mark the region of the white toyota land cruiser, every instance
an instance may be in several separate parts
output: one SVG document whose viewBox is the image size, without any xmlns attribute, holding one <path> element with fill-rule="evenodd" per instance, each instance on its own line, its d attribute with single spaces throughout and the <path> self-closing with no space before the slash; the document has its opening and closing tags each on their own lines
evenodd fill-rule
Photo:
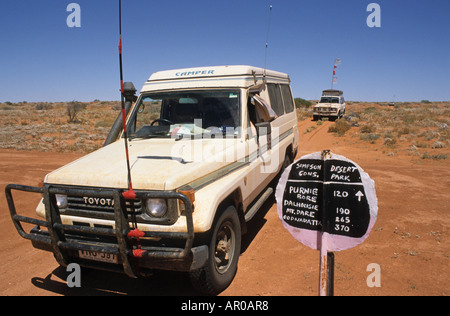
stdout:
<svg viewBox="0 0 450 316">
<path fill-rule="evenodd" d="M 314 106 L 313 115 L 313 120 L 316 120 L 322 117 L 327 117 L 331 119 L 338 119 L 342 117 L 345 113 L 345 101 L 343 96 L 343 92 L 339 90 L 335 90 L 329 89 L 331 90 L 323 90 L 321 99 L 320 99 L 319 103 Z"/>
<path fill-rule="evenodd" d="M 246 230 L 246 225 L 273 191 L 270 184 L 295 157 L 298 145 L 297 119 L 288 74 L 247 66 L 218 66 L 164 71 L 155 73 L 146 81 L 137 99 L 132 84 L 125 83 L 127 141 L 129 150 L 130 176 L 136 196 L 134 200 L 124 199 L 128 179 L 121 114 L 119 116 L 102 148 L 50 173 L 45 177 L 42 187 L 9 184 L 5 191 L 12 219 L 20 235 L 32 241 L 33 247 L 53 252 L 58 263 L 63 266 L 73 263 L 94 268 L 121 271 L 134 278 L 147 269 L 177 270 L 189 272 L 193 285 L 204 293 L 216 294 L 224 290 L 232 281 L 235 275 L 241 247 L 241 236 Z M 22 216 L 17 213 L 12 194 L 13 190 L 41 193 L 43 198 L 35 210 L 40 219 Z M 38 225 L 29 232 L 24 231 L 21 222 Z"/>
</svg>

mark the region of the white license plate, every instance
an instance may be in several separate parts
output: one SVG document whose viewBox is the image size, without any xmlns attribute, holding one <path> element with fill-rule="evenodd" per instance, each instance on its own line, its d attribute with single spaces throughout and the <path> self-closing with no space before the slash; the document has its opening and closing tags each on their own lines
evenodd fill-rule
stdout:
<svg viewBox="0 0 450 316">
<path fill-rule="evenodd" d="M 117 264 L 118 262 L 117 256 L 114 254 L 106 253 L 91 251 L 79 250 L 79 257 L 85 259 L 103 262 L 109 263 L 113 263 Z"/>
</svg>

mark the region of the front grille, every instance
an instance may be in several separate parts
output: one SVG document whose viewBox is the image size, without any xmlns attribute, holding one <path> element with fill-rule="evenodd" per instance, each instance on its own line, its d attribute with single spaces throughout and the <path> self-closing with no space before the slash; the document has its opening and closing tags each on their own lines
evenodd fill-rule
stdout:
<svg viewBox="0 0 450 316">
<path fill-rule="evenodd" d="M 66 209 L 60 210 L 61 214 L 66 215 L 110 220 L 114 220 L 114 201 L 111 199 L 92 197 L 88 197 L 68 196 L 68 205 Z M 140 199 L 136 199 L 132 202 L 137 216 L 142 213 L 142 202 Z M 131 215 L 133 211 L 131 206 L 131 202 L 127 201 L 125 202 L 128 214 Z"/>
<path fill-rule="evenodd" d="M 80 189 L 69 187 L 59 187 L 54 189 L 54 194 L 67 195 L 67 207 L 63 208 L 59 208 L 59 213 L 64 216 L 70 216 L 95 219 L 115 221 L 115 210 L 118 209 L 121 211 L 126 209 L 127 217 L 129 222 L 136 220 L 139 223 L 165 225 L 173 225 L 178 219 L 180 213 L 179 208 L 179 198 L 176 192 L 158 191 L 146 191 L 142 190 L 136 191 L 137 197 L 132 201 L 125 200 L 117 190 L 116 193 L 119 193 L 119 198 L 115 197 L 113 190 L 109 191 L 102 191 L 98 188 L 86 189 L 87 188 Z M 152 198 L 162 198 L 166 200 L 168 211 L 164 216 L 158 218 L 150 215 L 146 210 L 145 201 Z M 114 205 L 115 199 L 120 201 L 121 205 Z"/>
</svg>

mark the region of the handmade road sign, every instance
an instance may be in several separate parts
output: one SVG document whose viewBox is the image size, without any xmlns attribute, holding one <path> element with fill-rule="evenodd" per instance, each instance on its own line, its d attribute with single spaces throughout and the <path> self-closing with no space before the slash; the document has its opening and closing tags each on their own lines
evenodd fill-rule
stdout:
<svg viewBox="0 0 450 316">
<path fill-rule="evenodd" d="M 356 163 L 342 156 L 328 153 L 328 157 L 323 157 L 321 151 L 302 157 L 286 168 L 281 177 L 276 190 L 276 197 L 278 214 L 285 228 L 300 242 L 313 249 L 331 251 L 339 251 L 351 248 L 363 242 L 368 236 L 375 223 L 378 210 L 374 182 Z"/>
</svg>

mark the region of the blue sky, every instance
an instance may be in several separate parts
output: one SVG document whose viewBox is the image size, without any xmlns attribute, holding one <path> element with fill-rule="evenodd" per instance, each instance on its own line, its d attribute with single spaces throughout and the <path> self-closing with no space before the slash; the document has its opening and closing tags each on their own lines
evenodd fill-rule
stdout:
<svg viewBox="0 0 450 316">
<path fill-rule="evenodd" d="M 333 63 L 336 57 L 343 59 L 337 70 L 338 83 L 333 87 L 343 90 L 347 100 L 376 101 L 392 101 L 394 94 L 397 101 L 450 100 L 450 0 L 223 0 L 166 0 L 162 1 L 122 0 L 123 15 L 122 22 L 124 80 L 133 82 L 139 91 L 151 73 L 160 70 L 199 66 L 242 64 L 264 67 L 265 46 L 270 2 L 273 6 L 270 26 L 267 68 L 289 73 L 294 96 L 309 99 L 317 99 L 323 89 L 330 88 Z M 65 101 L 119 100 L 118 31 L 118 0 L 16 0 L 2 2 L 0 9 L 0 102 Z M 379 3 L 381 10 L 381 28 L 367 27 L 367 5 L 372 2 Z M 79 3 L 81 10 L 81 27 L 68 28 L 66 21 L 69 14 L 65 8 L 72 2 Z"/>
</svg>

